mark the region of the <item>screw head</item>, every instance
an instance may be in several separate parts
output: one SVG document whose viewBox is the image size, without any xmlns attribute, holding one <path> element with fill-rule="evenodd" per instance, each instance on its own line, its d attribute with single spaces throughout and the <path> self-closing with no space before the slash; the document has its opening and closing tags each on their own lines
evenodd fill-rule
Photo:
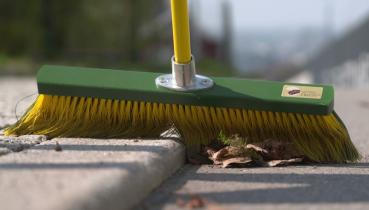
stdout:
<svg viewBox="0 0 369 210">
<path fill-rule="evenodd" d="M 167 79 L 163 77 L 160 77 L 159 80 L 160 83 L 167 83 Z"/>
<path fill-rule="evenodd" d="M 210 81 L 207 79 L 203 79 L 201 83 L 205 85 L 207 85 Z"/>
</svg>

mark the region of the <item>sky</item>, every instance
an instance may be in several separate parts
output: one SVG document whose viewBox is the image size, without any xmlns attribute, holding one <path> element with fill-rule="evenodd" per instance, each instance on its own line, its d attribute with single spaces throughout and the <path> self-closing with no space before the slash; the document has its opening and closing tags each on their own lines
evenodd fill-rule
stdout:
<svg viewBox="0 0 369 210">
<path fill-rule="evenodd" d="M 352 27 L 365 17 L 369 15 L 369 0 L 276 0 L 190 0 L 191 8 L 195 10 L 196 18 L 201 26 L 210 31 L 215 32 L 220 30 L 221 22 L 221 6 L 222 2 L 230 2 L 233 10 L 233 22 L 235 30 L 245 30 L 257 28 L 260 29 L 271 29 L 275 28 L 292 29 L 297 29 L 303 27 L 321 27 L 331 22 L 332 29 L 335 34 L 343 33 Z"/>
</svg>

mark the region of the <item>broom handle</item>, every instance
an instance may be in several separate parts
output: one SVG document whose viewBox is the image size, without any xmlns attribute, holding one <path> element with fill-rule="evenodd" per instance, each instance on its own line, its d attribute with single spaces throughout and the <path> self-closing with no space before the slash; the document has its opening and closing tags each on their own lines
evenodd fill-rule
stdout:
<svg viewBox="0 0 369 210">
<path fill-rule="evenodd" d="M 190 34 L 188 4 L 188 0 L 171 0 L 172 25 L 173 31 L 174 55 L 171 60 L 172 66 L 172 74 L 161 75 L 155 79 L 156 86 L 176 91 L 184 91 L 182 92 L 201 90 L 210 88 L 214 86 L 214 83 L 212 79 L 205 76 L 199 75 L 196 74 L 195 59 L 191 56 Z"/>
<path fill-rule="evenodd" d="M 191 61 L 191 55 L 190 34 L 189 19 L 188 4 L 188 0 L 171 0 L 172 23 L 173 31 L 174 53 L 174 57 L 176 62 L 180 64 L 189 64 Z"/>
</svg>

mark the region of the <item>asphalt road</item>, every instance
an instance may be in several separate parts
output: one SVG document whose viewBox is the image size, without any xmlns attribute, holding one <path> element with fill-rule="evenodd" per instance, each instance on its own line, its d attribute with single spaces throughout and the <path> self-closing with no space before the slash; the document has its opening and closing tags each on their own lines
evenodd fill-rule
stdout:
<svg viewBox="0 0 369 210">
<path fill-rule="evenodd" d="M 336 110 L 346 124 L 353 140 L 363 156 L 361 163 L 345 165 L 321 165 L 293 166 L 276 168 L 223 169 L 210 166 L 187 166 L 183 168 L 174 176 L 147 198 L 139 208 L 144 209 L 182 209 L 181 206 L 193 197 L 201 199 L 205 204 L 204 209 L 299 209 L 369 209 L 369 143 L 368 139 L 369 133 L 369 91 L 338 90 L 336 94 Z"/>
</svg>

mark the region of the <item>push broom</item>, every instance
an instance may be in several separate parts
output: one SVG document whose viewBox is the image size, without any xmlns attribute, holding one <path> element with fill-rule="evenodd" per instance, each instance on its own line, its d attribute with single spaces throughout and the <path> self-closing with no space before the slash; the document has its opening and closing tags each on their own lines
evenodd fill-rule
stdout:
<svg viewBox="0 0 369 210">
<path fill-rule="evenodd" d="M 172 74 L 162 75 L 154 73 L 88 68 L 53 66 L 44 66 L 38 71 L 37 79 L 39 97 L 19 121 L 5 130 L 5 135 L 43 134 L 52 137 L 84 137 L 103 138 L 158 137 L 164 132 L 174 126 L 187 145 L 208 144 L 216 139 L 221 131 L 227 135 L 237 134 L 246 138 L 250 143 L 263 141 L 271 138 L 293 143 L 300 152 L 313 161 L 339 163 L 356 161 L 360 156 L 350 139 L 348 132 L 343 123 L 333 110 L 334 92 L 332 86 L 296 84 L 229 78 L 210 78 L 196 74 L 194 58 L 191 54 L 189 28 L 189 21 L 187 0 L 171 0 L 174 46 L 175 55 L 172 59 Z"/>
</svg>

